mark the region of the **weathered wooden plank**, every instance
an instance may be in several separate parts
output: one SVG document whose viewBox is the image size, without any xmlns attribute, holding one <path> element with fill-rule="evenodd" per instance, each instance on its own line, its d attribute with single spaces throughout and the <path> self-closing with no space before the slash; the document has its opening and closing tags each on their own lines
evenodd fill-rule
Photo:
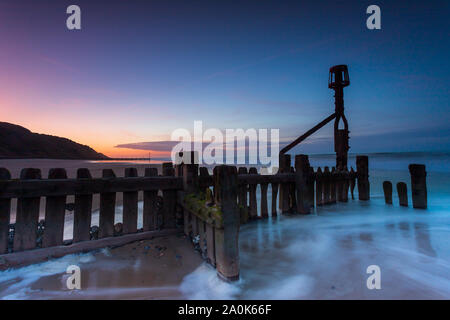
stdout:
<svg viewBox="0 0 450 320">
<path fill-rule="evenodd" d="M 323 201 L 325 205 L 330 204 L 331 201 L 330 196 L 330 191 L 331 185 L 330 187 L 331 178 L 331 174 L 328 166 L 326 166 L 324 167 L 323 178 Z"/>
<path fill-rule="evenodd" d="M 261 197 L 260 201 L 261 201 L 260 205 L 261 215 L 262 218 L 267 218 L 268 216 L 268 203 L 267 196 L 268 184 L 264 183 L 266 184 L 261 184 Z"/>
<path fill-rule="evenodd" d="M 392 183 L 389 181 L 384 181 L 383 184 L 383 189 L 385 201 L 386 204 L 392 204 Z"/>
<path fill-rule="evenodd" d="M 251 184 L 274 183 L 279 183 L 277 184 L 295 182 L 295 174 L 288 172 L 286 173 L 278 173 L 274 175 L 253 175 L 240 173 L 238 177 L 238 185 L 245 184 Z M 207 177 L 199 176 L 198 181 L 200 187 L 205 187 L 213 185 L 213 180 L 212 176 Z"/>
<path fill-rule="evenodd" d="M 116 193 L 108 193 L 100 193 L 100 206 L 99 229 L 99 238 L 110 237 L 114 235 L 115 210 L 116 204 Z M 114 171 L 110 169 L 104 169 L 102 173 L 104 179 L 115 179 L 116 177 Z"/>
<path fill-rule="evenodd" d="M 53 197 L 46 197 L 45 221 L 45 225 L 43 237 L 42 242 L 42 247 L 48 247 L 61 245 L 63 244 L 64 228 L 64 222 L 66 206 L 66 196 L 57 196 Z M 61 168 L 54 169 L 50 169 L 48 176 L 49 179 L 67 179 L 67 174 L 65 169 Z"/>
<path fill-rule="evenodd" d="M 39 196 L 34 198 L 19 198 L 17 204 L 16 218 L 14 240 L 13 250 L 16 252 L 36 248 L 40 202 Z M 41 179 L 41 173 L 40 169 L 27 168 L 22 170 L 19 178 L 24 181 L 27 180 Z"/>
<path fill-rule="evenodd" d="M 342 197 L 342 201 L 344 202 L 348 202 L 348 196 L 350 181 L 350 177 L 349 172 L 347 168 L 343 168 L 345 169 L 342 171 L 343 182 Z"/>
<path fill-rule="evenodd" d="M 152 190 L 150 191 L 144 191 L 143 196 L 143 227 L 144 231 L 151 231 L 156 230 L 158 226 L 157 221 L 157 191 Z M 145 168 L 145 176 L 148 177 L 157 176 L 158 172 L 157 173 L 157 168 Z"/>
<path fill-rule="evenodd" d="M 74 222 L 73 237 L 73 242 L 85 241 L 90 240 L 90 232 L 92 209 L 92 194 L 79 194 L 75 196 Z M 85 182 L 90 181 L 92 177 L 88 169 L 84 168 L 77 169 L 77 179 Z M 99 228 L 99 231 L 103 228 Z M 101 213 L 100 218 L 101 220 Z"/>
<path fill-rule="evenodd" d="M 244 180 L 241 181 L 243 182 L 238 185 L 238 202 L 240 210 L 241 224 L 246 224 L 249 219 L 249 215 L 248 194 L 248 186 L 245 182 Z M 247 168 L 245 167 L 239 167 L 238 170 L 238 178 L 242 175 L 247 175 Z"/>
<path fill-rule="evenodd" d="M 315 192 L 316 198 L 316 204 L 317 206 L 321 206 L 324 204 L 323 197 L 323 183 L 324 185 L 323 177 L 324 179 L 323 174 L 321 169 L 320 166 L 317 170 L 316 175 L 316 194 Z"/>
<path fill-rule="evenodd" d="M 281 182 L 280 189 L 280 198 L 279 205 L 282 212 L 282 213 L 286 213 L 290 211 L 290 188 L 289 190 L 290 183 L 286 182 Z M 292 173 L 290 172 L 291 164 L 291 159 L 290 155 L 286 154 L 282 154 L 281 156 L 280 154 L 280 170 L 281 174 Z"/>
<path fill-rule="evenodd" d="M 406 183 L 402 182 L 398 182 L 400 183 L 397 183 L 397 190 L 399 201 L 399 205 L 402 206 L 408 206 L 408 202 L 407 187 Z"/>
<path fill-rule="evenodd" d="M 352 200 L 354 200 L 354 191 L 356 183 L 356 173 L 353 168 L 352 166 L 349 174 L 350 182 L 350 189 Z"/>
<path fill-rule="evenodd" d="M 191 214 L 188 210 L 184 209 L 183 208 L 184 222 L 184 234 L 187 236 L 189 236 L 192 230 L 192 219 Z"/>
<path fill-rule="evenodd" d="M 207 258 L 207 262 L 211 264 L 211 265 L 215 267 L 216 265 L 216 260 L 215 255 L 216 257 L 215 248 L 215 229 L 212 225 L 206 224 L 206 242 Z"/>
<path fill-rule="evenodd" d="M 336 173 L 336 189 L 337 201 L 339 202 L 343 202 L 343 196 L 344 180 L 343 173 L 341 170 L 337 170 Z"/>
<path fill-rule="evenodd" d="M 196 214 L 192 214 L 191 217 L 191 223 L 192 237 L 194 238 L 199 234 L 198 221 L 199 219 L 194 215 Z"/>
<path fill-rule="evenodd" d="M 409 169 L 411 178 L 412 200 L 413 204 L 413 208 L 426 209 L 427 207 L 427 192 L 426 177 L 427 175 L 425 165 L 421 164 L 410 164 Z"/>
<path fill-rule="evenodd" d="M 305 157 L 305 155 L 295 155 L 296 182 L 296 187 L 297 209 L 297 213 L 306 214 L 310 213 L 309 194 L 308 195 L 307 177 L 309 166 L 308 168 L 309 163 Z"/>
<path fill-rule="evenodd" d="M 254 219 L 258 217 L 257 208 L 257 193 L 256 195 L 257 184 L 249 184 L 249 217 L 250 219 Z M 249 170 L 249 174 L 258 175 L 257 169 L 255 167 L 251 167 Z"/>
<path fill-rule="evenodd" d="M 308 160 L 308 164 L 309 170 L 307 171 L 308 173 L 306 176 L 306 183 L 308 192 L 307 193 L 308 197 L 307 197 L 310 208 L 313 209 L 315 201 L 314 202 L 315 196 L 315 175 L 313 167 L 310 166 L 309 162 L 309 158 L 307 158 Z"/>
<path fill-rule="evenodd" d="M 206 253 L 206 223 L 203 221 L 199 219 L 198 221 L 199 233 L 199 246 L 202 253 Z"/>
<path fill-rule="evenodd" d="M 11 210 L 11 199 L 0 199 L 0 254 L 8 253 L 8 245 L 9 229 Z M 9 171 L 5 168 L 0 168 L 0 180 L 7 180 L 11 179 L 11 175 Z"/>
<path fill-rule="evenodd" d="M 358 188 L 359 200 L 369 200 L 370 198 L 369 170 L 368 157 L 369 156 L 362 156 L 360 155 L 356 157 L 357 173 L 357 182 Z"/>
<path fill-rule="evenodd" d="M 239 279 L 239 235 L 240 217 L 237 202 L 237 167 L 221 165 L 214 168 L 214 179 L 216 191 L 215 196 L 216 204 L 218 204 L 223 215 L 223 222 L 224 228 L 220 229 L 216 228 L 215 233 L 216 267 L 219 276 L 224 279 L 230 281 L 234 281 Z"/>
<path fill-rule="evenodd" d="M 292 214 L 293 213 L 297 212 L 296 190 L 296 184 L 295 182 L 291 182 L 290 184 L 289 182 L 289 210 Z M 290 169 L 291 173 L 295 174 L 295 170 L 292 166 Z"/>
<path fill-rule="evenodd" d="M 49 179 L 41 180 L 14 180 L 0 181 L 0 198 L 34 198 L 44 196 L 61 196 L 66 195 L 91 194 L 113 192 L 129 192 L 145 190 L 182 190 L 182 177 L 163 177 L 159 176 L 157 177 L 116 178 L 112 180 L 110 179 L 99 178 L 87 180 L 72 179 L 62 180 Z"/>
<path fill-rule="evenodd" d="M 138 194 L 137 190 L 132 192 L 123 192 L 123 233 L 126 234 L 133 233 L 137 232 L 138 214 Z M 136 168 L 125 168 L 125 177 L 136 177 L 138 176 Z"/>
<path fill-rule="evenodd" d="M 163 190 L 163 228 L 175 228 L 176 224 L 176 190 Z M 163 163 L 163 176 L 173 177 L 175 173 L 174 168 L 168 165 L 168 162 L 164 167 Z"/>
<path fill-rule="evenodd" d="M 272 183 L 271 186 L 272 191 L 271 208 L 271 214 L 273 217 L 277 216 L 277 197 L 279 186 L 279 184 L 277 183 Z"/>
<path fill-rule="evenodd" d="M 330 203 L 334 204 L 335 203 L 337 202 L 336 188 L 337 180 L 337 176 L 335 167 L 332 167 L 331 173 L 330 188 Z"/>
</svg>

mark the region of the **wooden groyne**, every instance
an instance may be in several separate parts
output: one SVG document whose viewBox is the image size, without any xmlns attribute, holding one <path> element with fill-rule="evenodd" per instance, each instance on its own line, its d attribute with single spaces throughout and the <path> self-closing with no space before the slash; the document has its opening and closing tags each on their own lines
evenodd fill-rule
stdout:
<svg viewBox="0 0 450 320">
<path fill-rule="evenodd" d="M 88 169 L 78 169 L 77 179 L 68 179 L 65 169 L 50 169 L 48 179 L 42 179 L 40 169 L 22 169 L 19 179 L 12 179 L 8 169 L 0 168 L 0 268 L 3 269 L 73 253 L 109 246 L 121 245 L 129 242 L 176 232 L 175 219 L 176 190 L 182 190 L 183 184 L 182 178 L 173 176 L 170 172 L 162 176 L 156 176 L 156 169 L 150 168 L 146 170 L 144 177 L 138 177 L 135 168 L 126 168 L 124 177 L 116 177 L 111 169 L 104 169 L 102 178 L 92 178 Z M 68 206 L 73 208 L 73 240 L 63 242 L 65 213 Z M 99 226 L 91 226 L 92 200 L 94 194 L 100 194 Z M 116 196 L 119 192 L 123 193 L 123 222 L 114 224 L 116 204 Z M 138 230 L 138 194 L 141 190 L 144 194 L 143 213 L 143 229 Z M 16 221 L 12 226 L 10 223 L 12 198 L 17 200 Z M 40 203 L 45 198 L 46 203 L 44 221 L 39 221 Z M 160 210 L 158 192 L 167 210 Z M 75 195 L 75 203 L 67 203 L 67 196 Z"/>
<path fill-rule="evenodd" d="M 256 219 L 263 219 L 280 214 L 310 214 L 314 208 L 349 201 L 349 192 L 354 200 L 354 190 L 357 185 L 359 200 L 366 201 L 370 199 L 369 162 L 367 155 L 356 156 L 356 172 L 352 169 L 348 170 L 349 131 L 347 119 L 344 114 L 343 88 L 350 84 L 346 65 L 340 65 L 330 68 L 329 87 L 335 91 L 335 112 L 292 142 L 280 151 L 278 173 L 273 175 L 259 174 L 257 168 L 236 167 L 224 165 L 216 166 L 211 176 L 207 169 L 196 164 L 197 155 L 193 152 L 178 153 L 178 159 L 184 159 L 180 164 L 163 163 L 161 176 L 155 168 L 146 168 L 144 176 L 139 177 L 136 168 L 126 168 L 123 177 L 116 177 L 111 169 L 103 170 L 102 178 L 93 178 L 88 169 L 78 169 L 76 179 L 68 179 L 65 169 L 50 169 L 47 179 L 42 179 L 40 169 L 27 168 L 22 170 L 19 179 L 12 179 L 8 169 L 0 168 L 0 269 L 10 268 L 74 253 L 110 246 L 122 245 L 129 242 L 176 233 L 180 230 L 193 242 L 194 246 L 216 270 L 221 278 L 230 281 L 239 280 L 239 231 L 240 225 Z M 334 146 L 336 154 L 336 166 L 313 169 L 306 154 L 295 155 L 293 167 L 291 156 L 286 153 L 334 119 Z M 424 165 L 410 165 L 413 208 L 427 208 L 426 172 Z M 67 210 L 73 211 L 73 239 L 64 242 L 65 215 Z M 93 195 L 100 194 L 99 226 L 91 226 Z M 123 193 L 123 223 L 115 223 L 115 214 L 117 193 Z M 408 206 L 406 183 L 398 183 L 397 187 L 400 205 Z M 139 192 L 143 192 L 143 228 L 138 230 L 138 202 Z M 387 181 L 383 184 L 386 203 L 392 204 L 392 183 Z M 17 199 L 16 222 L 11 224 L 11 199 Z M 44 220 L 39 220 L 40 203 L 44 197 L 46 202 Z M 74 196 L 74 203 L 67 203 L 68 196 Z M 271 204 L 268 199 L 269 185 L 271 190 Z M 344 123 L 344 129 L 339 129 L 339 121 Z"/>
</svg>

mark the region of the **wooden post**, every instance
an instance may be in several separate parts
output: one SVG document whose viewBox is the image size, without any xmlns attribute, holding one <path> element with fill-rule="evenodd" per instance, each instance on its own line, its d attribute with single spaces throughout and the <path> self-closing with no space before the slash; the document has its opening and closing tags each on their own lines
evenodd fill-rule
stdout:
<svg viewBox="0 0 450 320">
<path fill-rule="evenodd" d="M 344 202 L 348 202 L 348 195 L 349 191 L 350 177 L 348 169 L 347 170 L 346 166 L 342 172 L 343 177 L 342 200 Z"/>
<path fill-rule="evenodd" d="M 283 213 L 287 213 L 290 211 L 289 190 L 289 183 L 281 183 L 280 186 L 280 191 L 279 206 L 282 212 Z M 280 167 L 280 173 L 286 173 L 290 172 L 291 164 L 291 156 L 288 154 L 281 154 L 279 159 Z"/>
<path fill-rule="evenodd" d="M 272 183 L 271 186 L 272 192 L 271 209 L 271 213 L 272 217 L 276 217 L 277 215 L 277 197 L 279 186 L 279 184 L 277 183 Z"/>
<path fill-rule="evenodd" d="M 354 200 L 354 191 L 356 183 L 356 173 L 353 168 L 354 167 L 351 167 L 350 176 L 350 188 L 352 200 Z"/>
<path fill-rule="evenodd" d="M 0 255 L 8 252 L 9 229 L 11 210 L 11 199 L 0 199 Z M 0 168 L 0 180 L 10 180 L 11 176 L 10 172 L 5 168 Z"/>
<path fill-rule="evenodd" d="M 249 184 L 249 218 L 251 219 L 255 219 L 258 217 L 257 210 L 257 196 L 256 194 L 257 184 Z M 254 166 L 249 169 L 249 174 L 258 174 L 257 170 Z"/>
<path fill-rule="evenodd" d="M 64 230 L 64 222 L 66 206 L 66 196 L 59 196 L 55 197 L 46 197 L 45 221 L 45 225 L 42 243 L 42 247 L 58 246 L 63 244 Z M 60 168 L 54 169 L 54 168 L 49 170 L 48 179 L 67 179 L 67 174 L 65 169 Z"/>
<path fill-rule="evenodd" d="M 200 248 L 204 258 L 206 259 L 207 257 L 207 251 L 206 232 L 206 222 L 202 220 L 199 220 L 199 226 L 200 244 Z"/>
<path fill-rule="evenodd" d="M 238 245 L 240 220 L 237 202 L 237 198 L 238 180 L 236 167 L 223 165 L 214 167 L 214 182 L 216 189 L 215 200 L 219 207 L 222 214 L 223 225 L 223 229 L 216 228 L 215 236 L 216 266 L 219 277 L 229 281 L 234 281 L 239 279 L 239 243 Z"/>
<path fill-rule="evenodd" d="M 296 186 L 295 182 L 291 182 L 290 184 L 289 182 L 289 212 L 294 213 L 298 212 L 297 211 L 296 191 Z M 291 167 L 290 169 L 290 173 L 294 173 L 295 175 L 295 171 L 294 167 Z"/>
<path fill-rule="evenodd" d="M 330 203 L 332 204 L 336 203 L 337 199 L 336 194 L 337 176 L 336 170 L 335 167 L 332 167 L 331 173 L 330 190 Z"/>
<path fill-rule="evenodd" d="M 74 222 L 73 237 L 73 242 L 85 241 L 90 240 L 90 232 L 92 209 L 92 202 L 93 194 L 79 194 L 75 196 Z M 92 179 L 91 175 L 88 169 L 84 168 L 77 169 L 77 179 Z M 102 214 L 103 216 L 105 211 L 104 204 L 102 207 L 102 203 L 105 199 L 102 200 L 102 195 L 101 193 L 100 208 L 100 216 L 99 237 L 105 231 L 102 222 Z M 112 170 L 103 169 L 103 177 L 114 175 Z M 115 203 L 112 203 L 112 207 L 115 208 Z M 111 203 L 108 202 L 108 205 L 111 206 Z M 114 195 L 114 202 L 115 200 L 115 193 Z M 114 219 L 114 212 L 112 216 Z M 112 224 L 112 231 L 113 229 L 113 222 Z"/>
<path fill-rule="evenodd" d="M 320 167 L 319 166 L 316 172 L 316 204 L 317 206 L 321 206 L 324 204 L 323 197 L 323 175 L 322 171 Z"/>
<path fill-rule="evenodd" d="M 138 194 L 137 190 L 132 192 L 123 192 L 123 234 L 135 233 L 137 232 L 138 212 Z M 125 177 L 127 178 L 138 177 L 137 170 L 136 168 L 125 168 Z"/>
<path fill-rule="evenodd" d="M 176 190 L 163 190 L 163 228 L 176 228 Z M 174 176 L 174 169 L 172 163 L 163 163 L 163 176 Z M 183 167 L 184 168 L 187 166 L 183 165 Z"/>
<path fill-rule="evenodd" d="M 240 210 L 241 224 L 245 224 L 249 220 L 249 216 L 248 193 L 248 185 L 243 183 L 238 186 L 239 189 L 238 194 L 238 202 Z M 247 174 L 247 168 L 245 167 L 239 167 L 238 172 L 239 176 L 241 174 Z"/>
<path fill-rule="evenodd" d="M 309 173 L 309 161 L 306 155 L 296 155 L 295 158 L 296 187 L 297 197 L 297 212 L 301 214 L 309 214 L 311 206 L 310 203 L 310 195 L 307 183 L 307 177 Z"/>
<path fill-rule="evenodd" d="M 206 226 L 206 242 L 207 258 L 207 262 L 211 264 L 211 265 L 215 267 L 216 266 L 215 239 L 215 228 L 211 225 L 207 223 Z"/>
<path fill-rule="evenodd" d="M 385 203 L 388 204 L 392 204 L 392 183 L 389 181 L 384 181 L 383 184 L 383 190 L 385 199 Z"/>
<path fill-rule="evenodd" d="M 150 231 L 157 230 L 158 225 L 157 222 L 157 192 L 159 191 L 154 190 L 148 191 L 144 190 L 143 197 L 143 227 L 144 231 Z M 145 176 L 148 177 L 157 176 L 158 174 L 157 168 L 145 168 Z"/>
<path fill-rule="evenodd" d="M 407 207 L 408 205 L 407 184 L 403 182 L 399 182 L 398 184 L 397 182 L 397 190 L 399 201 L 399 205 Z"/>
<path fill-rule="evenodd" d="M 359 200 L 369 200 L 370 198 L 370 190 L 369 177 L 368 160 L 368 156 L 366 156 L 360 155 L 356 157 L 357 173 L 357 181 L 359 197 Z"/>
<path fill-rule="evenodd" d="M 324 167 L 323 178 L 323 201 L 325 205 L 330 204 L 331 200 L 330 199 L 330 191 L 331 185 L 330 187 L 331 178 L 331 174 L 328 166 L 326 166 Z"/>
<path fill-rule="evenodd" d="M 199 172 L 200 170 L 200 176 L 206 177 L 210 175 L 206 167 L 199 167 L 195 160 L 198 159 L 196 152 L 190 152 L 182 157 L 189 163 L 182 163 L 183 188 L 184 196 L 190 193 L 194 193 L 199 191 L 198 178 Z M 193 224 L 195 223 L 195 230 L 197 229 L 197 219 L 187 210 L 183 210 L 183 228 L 185 236 L 189 236 L 190 232 L 194 230 Z M 201 191 L 207 192 L 208 186 Z M 193 237 L 197 236 L 193 233 Z"/>
<path fill-rule="evenodd" d="M 14 240 L 13 248 L 15 252 L 36 248 L 36 242 L 37 238 L 40 203 L 40 197 L 36 198 L 18 198 L 16 216 Z M 40 169 L 27 168 L 22 170 L 20 175 L 20 179 L 25 180 L 41 179 L 41 173 Z"/>
<path fill-rule="evenodd" d="M 343 196 L 344 180 L 343 173 L 341 170 L 337 170 L 336 173 L 336 193 L 337 201 L 339 202 L 343 202 Z"/>
<path fill-rule="evenodd" d="M 184 163 L 183 166 L 183 190 L 184 190 L 186 194 L 198 192 L 199 191 L 198 184 L 199 165 L 192 162 L 195 156 L 194 152 L 191 153 L 191 163 Z M 204 170 L 203 169 L 203 174 L 205 174 Z M 207 172 L 209 176 L 209 174 L 206 169 L 206 174 Z"/>
<path fill-rule="evenodd" d="M 410 164 L 409 167 L 411 178 L 412 196 L 413 208 L 427 209 L 427 197 L 426 174 L 426 170 L 425 165 L 419 164 Z"/>
<path fill-rule="evenodd" d="M 199 220 L 194 213 L 193 215 L 192 213 L 191 218 L 191 224 L 192 238 L 194 238 L 199 234 L 198 221 Z"/>
<path fill-rule="evenodd" d="M 100 238 L 112 237 L 114 234 L 114 218 L 116 214 L 116 192 L 105 192 L 100 194 L 100 216 L 98 233 L 98 237 Z M 85 203 L 90 206 L 84 210 L 86 210 L 84 214 L 85 215 L 84 219 L 89 219 L 89 223 L 86 221 L 82 221 L 83 227 L 83 238 L 80 240 L 87 240 L 86 229 L 89 230 L 91 224 L 92 194 L 89 198 L 89 203 Z M 102 177 L 105 179 L 115 179 L 116 175 L 112 169 L 103 169 Z M 124 216 L 122 220 L 122 233 L 125 220 Z M 87 196 L 85 201 L 88 201 Z M 125 205 L 124 210 L 125 212 Z"/>
<path fill-rule="evenodd" d="M 208 172 L 208 168 L 204 167 L 200 167 L 199 170 L 199 176 L 202 177 L 210 177 L 209 170 Z M 205 187 L 207 188 L 203 188 L 203 190 L 200 190 L 206 193 L 209 188 L 210 187 Z"/>
<path fill-rule="evenodd" d="M 312 168 L 309 164 L 309 160 L 307 158 L 307 162 L 309 167 L 308 173 L 309 173 L 307 176 L 306 183 L 308 191 L 308 201 L 311 209 L 312 208 L 313 209 L 314 208 L 315 198 L 315 175 L 313 167 Z"/>
<path fill-rule="evenodd" d="M 268 206 L 267 197 L 268 183 L 265 183 L 261 184 L 261 207 L 260 206 L 261 212 L 261 217 L 263 218 L 267 218 L 268 216 Z"/>
</svg>

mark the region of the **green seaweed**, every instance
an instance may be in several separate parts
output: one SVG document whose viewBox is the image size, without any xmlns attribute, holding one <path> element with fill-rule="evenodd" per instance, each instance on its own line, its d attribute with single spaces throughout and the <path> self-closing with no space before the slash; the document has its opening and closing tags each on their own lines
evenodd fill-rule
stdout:
<svg viewBox="0 0 450 320">
<path fill-rule="evenodd" d="M 201 219 L 207 223 L 213 225 L 217 228 L 223 228 L 223 214 L 220 208 L 217 204 L 207 205 L 211 203 L 211 196 L 204 192 L 198 192 L 186 195 L 184 199 L 185 207 L 194 214 Z"/>
</svg>

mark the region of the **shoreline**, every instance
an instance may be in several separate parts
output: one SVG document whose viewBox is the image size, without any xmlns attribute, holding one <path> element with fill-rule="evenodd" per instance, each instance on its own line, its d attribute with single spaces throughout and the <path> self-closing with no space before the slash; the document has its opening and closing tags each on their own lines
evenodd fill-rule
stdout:
<svg viewBox="0 0 450 320">
<path fill-rule="evenodd" d="M 204 262 L 199 253 L 195 251 L 191 243 L 185 236 L 178 234 L 159 237 L 153 239 L 136 241 L 122 246 L 100 249 L 88 253 L 68 255 L 57 259 L 16 269 L 11 269 L 1 272 L 2 277 L 10 278 L 0 284 L 0 299 L 164 299 L 184 299 L 188 298 L 179 289 L 184 277 L 194 271 Z M 66 272 L 67 267 L 74 264 L 79 266 L 81 271 L 81 290 L 67 290 L 66 281 L 69 276 Z"/>
</svg>

